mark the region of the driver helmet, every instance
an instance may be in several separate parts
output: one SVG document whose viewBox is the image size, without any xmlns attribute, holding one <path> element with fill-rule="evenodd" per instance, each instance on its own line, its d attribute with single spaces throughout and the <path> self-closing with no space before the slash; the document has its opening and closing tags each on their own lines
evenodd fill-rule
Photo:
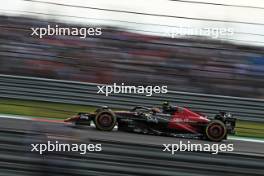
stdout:
<svg viewBox="0 0 264 176">
<path fill-rule="evenodd" d="M 165 109 L 169 109 L 169 103 L 170 102 L 166 101 L 164 103 L 163 101 L 162 108 Z"/>
</svg>

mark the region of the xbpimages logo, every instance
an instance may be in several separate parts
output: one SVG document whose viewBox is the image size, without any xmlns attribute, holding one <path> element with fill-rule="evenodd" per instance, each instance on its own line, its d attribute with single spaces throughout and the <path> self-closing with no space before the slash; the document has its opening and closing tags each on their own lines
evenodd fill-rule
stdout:
<svg viewBox="0 0 264 176">
<path fill-rule="evenodd" d="M 100 94 L 105 94 L 105 96 L 109 96 L 111 94 L 133 94 L 131 93 L 138 94 L 142 94 L 147 96 L 151 96 L 154 94 L 152 93 L 159 94 L 165 94 L 168 92 L 167 87 L 167 86 L 130 86 L 124 85 L 124 83 L 120 84 L 122 85 L 118 85 L 115 83 L 112 85 L 107 85 L 97 86 L 98 90 L 97 93 Z"/>
<path fill-rule="evenodd" d="M 45 36 L 54 36 L 52 35 L 59 36 L 80 36 L 80 38 L 85 38 L 88 36 L 98 36 L 102 35 L 102 29 L 100 28 L 91 28 L 93 27 L 87 28 L 80 28 L 70 27 L 72 28 L 66 27 L 60 27 L 57 25 L 54 26 L 56 27 L 52 27 L 49 25 L 46 26 L 48 27 L 43 27 L 31 28 L 32 31 L 31 36 L 36 36 L 40 38 L 42 38 Z"/>
</svg>

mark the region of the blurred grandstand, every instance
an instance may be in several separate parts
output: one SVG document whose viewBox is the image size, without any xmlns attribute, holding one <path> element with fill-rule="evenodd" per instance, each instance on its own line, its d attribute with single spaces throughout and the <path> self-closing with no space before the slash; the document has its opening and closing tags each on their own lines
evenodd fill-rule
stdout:
<svg viewBox="0 0 264 176">
<path fill-rule="evenodd" d="M 45 27 L 49 24 L 54 26 L 56 22 L 23 17 L 0 16 L 0 73 L 5 74 L 20 75 L 58 79 L 79 81 L 110 84 L 116 82 L 137 85 L 168 85 L 169 90 L 173 90 L 246 97 L 264 98 L 264 49 L 260 47 L 246 46 L 197 37 L 187 38 L 170 38 L 146 35 L 132 32 L 124 29 L 107 26 L 103 27 L 103 35 L 95 37 L 92 36 L 82 39 L 77 36 L 48 36 L 41 39 L 30 36 L 31 32 L 30 27 Z M 60 26 L 65 26 L 70 27 L 70 24 L 60 24 Z"/>
</svg>

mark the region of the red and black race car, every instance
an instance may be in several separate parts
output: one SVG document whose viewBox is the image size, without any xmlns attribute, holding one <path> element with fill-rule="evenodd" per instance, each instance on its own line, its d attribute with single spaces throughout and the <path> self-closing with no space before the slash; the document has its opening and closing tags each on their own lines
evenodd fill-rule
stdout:
<svg viewBox="0 0 264 176">
<path fill-rule="evenodd" d="M 78 125 L 90 125 L 93 120 L 95 125 L 98 130 L 107 131 L 111 131 L 117 124 L 118 130 L 132 132 L 136 132 L 148 134 L 164 135 L 168 136 L 191 137 L 205 139 L 218 142 L 223 140 L 227 138 L 227 134 L 235 134 L 235 127 L 236 119 L 232 117 L 231 113 L 221 112 L 216 115 L 214 119 L 209 119 L 205 116 L 201 114 L 191 111 L 190 109 L 176 106 L 171 106 L 168 104 L 164 104 L 162 108 L 150 108 L 146 107 L 138 106 L 129 111 L 113 111 L 107 107 L 102 107 L 98 109 L 93 113 L 81 113 L 65 120 L 65 122 L 72 122 Z"/>
</svg>

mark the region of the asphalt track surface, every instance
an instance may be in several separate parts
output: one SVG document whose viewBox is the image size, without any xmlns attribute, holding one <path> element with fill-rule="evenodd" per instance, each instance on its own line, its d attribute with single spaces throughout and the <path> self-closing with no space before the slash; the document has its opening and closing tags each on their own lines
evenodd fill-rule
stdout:
<svg viewBox="0 0 264 176">
<path fill-rule="evenodd" d="M 234 140 L 229 140 L 221 142 L 227 144 L 231 143 L 234 144 L 234 152 L 220 153 L 216 155 L 205 152 L 177 152 L 173 155 L 168 152 L 162 152 L 163 148 L 162 144 L 177 144 L 181 141 L 186 144 L 188 140 L 192 143 L 205 143 L 214 144 L 211 142 L 199 140 L 168 137 L 129 133 L 117 131 L 107 132 L 98 131 L 93 127 L 75 127 L 74 125 L 63 123 L 59 121 L 31 120 L 0 118 L 0 175 L 86 175 L 149 175 L 153 176 L 158 175 L 254 175 L 264 175 L 264 143 Z M 102 152 L 89 152 L 85 155 L 81 155 L 77 152 L 47 152 L 42 155 L 36 152 L 31 152 L 31 143 L 47 143 L 47 141 L 58 141 L 61 143 L 82 143 L 87 144 L 91 143 L 98 144 L 102 144 Z"/>
</svg>

